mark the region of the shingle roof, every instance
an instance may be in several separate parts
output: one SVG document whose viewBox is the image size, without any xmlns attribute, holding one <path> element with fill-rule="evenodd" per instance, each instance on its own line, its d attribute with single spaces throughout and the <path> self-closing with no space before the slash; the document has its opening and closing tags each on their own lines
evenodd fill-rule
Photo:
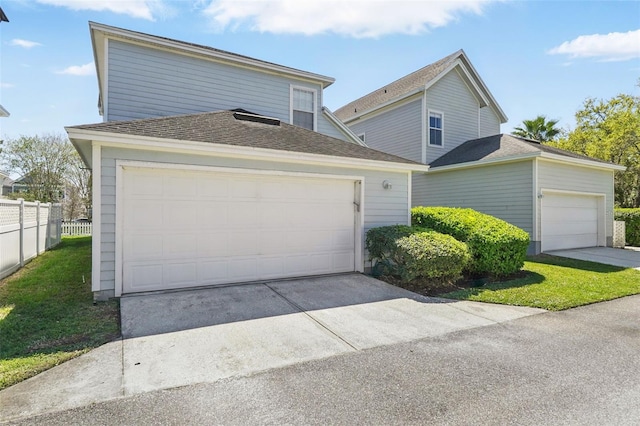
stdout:
<svg viewBox="0 0 640 426">
<path fill-rule="evenodd" d="M 534 140 L 522 138 L 506 134 L 500 134 L 467 141 L 429 164 L 433 168 L 483 160 L 501 159 L 542 152 L 578 159 L 585 160 L 607 164 L 612 164 L 607 162 L 546 145 Z"/>
<path fill-rule="evenodd" d="M 331 137 L 296 126 L 280 122 L 276 125 L 264 123 L 265 118 L 249 114 L 245 111 L 220 111 L 186 115 L 125 121 L 117 121 L 67 127 L 68 130 L 74 129 L 185 141 L 230 145 L 252 148 L 270 149 L 293 152 L 408 164 L 425 167 L 419 163 Z"/>
<path fill-rule="evenodd" d="M 334 113 L 338 118 L 344 121 L 357 114 L 363 112 L 409 93 L 424 86 L 439 75 L 453 63 L 459 56 L 463 54 L 463 50 L 459 50 L 452 54 L 420 69 L 397 80 L 358 99 L 338 109 Z"/>
</svg>

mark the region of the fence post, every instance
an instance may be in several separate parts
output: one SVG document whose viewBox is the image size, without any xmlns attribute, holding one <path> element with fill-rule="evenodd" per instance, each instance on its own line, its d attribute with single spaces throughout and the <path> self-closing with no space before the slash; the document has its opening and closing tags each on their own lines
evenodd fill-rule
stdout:
<svg viewBox="0 0 640 426">
<path fill-rule="evenodd" d="M 36 255 L 37 257 L 40 253 L 40 243 L 39 245 L 40 239 L 40 201 L 36 201 Z"/>
<path fill-rule="evenodd" d="M 21 198 L 17 200 L 20 202 L 19 209 L 19 217 L 20 229 L 19 233 L 20 249 L 20 254 L 19 258 L 20 262 L 20 267 L 24 267 L 24 199 Z"/>
</svg>

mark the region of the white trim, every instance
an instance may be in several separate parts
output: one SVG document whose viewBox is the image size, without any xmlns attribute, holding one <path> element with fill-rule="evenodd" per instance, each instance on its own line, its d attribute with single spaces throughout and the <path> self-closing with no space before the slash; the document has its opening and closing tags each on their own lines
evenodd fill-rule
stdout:
<svg viewBox="0 0 640 426">
<path fill-rule="evenodd" d="M 424 165 L 332 156 L 332 155 L 313 154 L 262 148 L 254 148 L 231 145 L 189 141 L 102 132 L 82 129 L 65 128 L 71 139 L 99 142 L 105 147 L 111 147 L 192 154 L 239 158 L 290 163 L 298 163 L 335 166 L 340 167 L 380 170 L 413 171 L 427 171 L 430 166 Z"/>
<path fill-rule="evenodd" d="M 5 109 L 1 104 L 0 107 L 0 117 L 9 117 L 10 115 L 9 111 Z"/>
<path fill-rule="evenodd" d="M 432 109 L 427 109 L 427 116 L 425 121 L 427 121 L 426 125 L 427 131 L 427 144 L 429 147 L 440 148 L 444 148 L 445 144 L 445 138 L 444 127 L 445 129 L 444 120 L 445 122 L 444 116 L 444 112 Z M 430 138 L 430 131 L 431 127 L 430 124 L 430 120 L 431 114 L 440 115 L 441 125 L 440 132 L 441 130 L 441 144 L 439 145 L 431 143 Z M 436 129 L 438 128 L 433 128 Z"/>
<path fill-rule="evenodd" d="M 570 163 L 587 167 L 599 169 L 619 170 L 621 171 L 626 170 L 626 167 L 610 163 L 603 163 L 595 161 L 564 156 L 560 155 L 543 152 L 540 154 L 541 159 L 551 162 Z"/>
<path fill-rule="evenodd" d="M 109 74 L 108 70 L 109 62 L 109 39 L 105 37 L 104 44 L 104 74 L 102 82 L 103 86 L 102 97 L 102 110 L 103 122 L 109 121 L 108 117 L 109 113 L 108 104 L 109 104 L 108 93 L 108 84 Z"/>
<path fill-rule="evenodd" d="M 500 163 L 507 163 L 527 160 L 537 158 L 551 162 L 561 163 L 574 165 L 597 169 L 618 170 L 625 170 L 625 167 L 613 164 L 602 163 L 594 161 L 574 158 L 555 154 L 550 154 L 539 151 L 515 156 L 484 160 L 475 161 L 429 168 L 428 173 L 436 173 L 469 168 L 488 166 Z"/>
<path fill-rule="evenodd" d="M 421 145 L 422 143 L 421 149 L 422 163 L 425 164 L 427 163 L 427 152 L 428 148 L 427 139 L 427 126 L 426 119 L 421 119 Z M 427 94 L 426 89 L 423 93 L 422 102 L 422 107 L 420 117 L 428 117 Z"/>
<path fill-rule="evenodd" d="M 194 45 L 188 42 L 166 39 L 162 37 L 132 31 L 93 22 L 89 22 L 91 33 L 100 32 L 99 36 L 107 38 L 117 38 L 124 42 L 137 42 L 153 48 L 162 48 L 174 51 L 177 50 L 184 54 L 195 54 L 199 56 L 203 56 L 213 60 L 221 61 L 245 67 L 256 68 L 262 71 L 268 71 L 272 73 L 289 75 L 301 79 L 322 83 L 323 88 L 328 86 L 335 82 L 335 79 L 325 76 L 259 60 L 219 50 L 215 50 L 205 47 Z"/>
<path fill-rule="evenodd" d="M 541 218 L 540 214 L 541 206 L 541 200 L 538 196 L 539 192 L 539 186 L 538 177 L 539 173 L 538 168 L 538 160 L 539 159 L 535 158 L 532 163 L 532 194 L 533 200 L 534 214 L 532 226 L 532 241 L 541 241 L 540 227 L 541 223 L 540 222 Z"/>
<path fill-rule="evenodd" d="M 295 85 L 290 83 L 290 97 L 289 104 L 290 116 L 289 123 L 293 125 L 293 114 L 294 110 L 293 105 L 293 94 L 295 90 L 307 92 L 311 92 L 313 95 L 313 129 L 308 129 L 310 130 L 317 131 L 317 118 L 319 109 L 317 100 L 318 96 L 318 91 L 315 89 L 303 86 Z M 301 112 L 307 112 L 306 110 Z"/>
<path fill-rule="evenodd" d="M 101 214 L 101 145 L 93 142 L 92 153 L 92 217 L 93 221 L 92 238 L 92 280 L 91 287 L 94 292 L 101 290 L 101 223 L 102 219 Z"/>
<path fill-rule="evenodd" d="M 326 116 L 328 120 L 336 126 L 346 137 L 350 139 L 355 143 L 364 147 L 368 147 L 364 142 L 360 140 L 356 134 L 340 120 L 326 107 L 324 106 L 320 109 L 322 109 L 322 113 Z"/>
<path fill-rule="evenodd" d="M 120 297 L 123 293 L 123 249 L 122 245 L 123 235 L 123 222 L 124 208 L 123 201 L 124 169 L 131 168 L 158 170 L 179 170 L 203 172 L 251 175 L 259 175 L 306 178 L 315 179 L 328 179 L 361 182 L 360 189 L 360 209 L 359 214 L 354 214 L 355 219 L 354 228 L 354 269 L 358 272 L 364 272 L 364 206 L 365 202 L 364 193 L 365 180 L 364 176 L 327 174 L 317 173 L 288 172 L 273 170 L 247 169 L 227 167 L 191 165 L 129 160 L 116 160 L 116 212 L 115 223 L 115 296 Z"/>
<path fill-rule="evenodd" d="M 411 219 L 412 199 L 412 173 L 408 173 L 408 188 L 407 192 L 408 204 L 408 210 L 407 225 L 411 226 Z"/>
<path fill-rule="evenodd" d="M 354 121 L 359 120 L 364 121 L 402 106 L 413 101 L 414 101 L 413 97 L 424 92 L 425 88 L 419 88 L 405 94 L 392 99 L 348 118 L 344 120 L 344 123 L 348 125 Z"/>
</svg>

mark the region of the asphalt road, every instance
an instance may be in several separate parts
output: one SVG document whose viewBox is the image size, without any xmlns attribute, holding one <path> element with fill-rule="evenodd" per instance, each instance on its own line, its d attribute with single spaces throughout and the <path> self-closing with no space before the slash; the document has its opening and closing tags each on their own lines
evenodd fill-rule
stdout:
<svg viewBox="0 0 640 426">
<path fill-rule="evenodd" d="M 143 394 L 62 412 L 22 420 L 14 424 L 68 425 L 103 425 L 126 424 L 146 425 L 223 424 L 388 424 L 577 425 L 640 425 L 640 295 L 617 300 L 557 313 L 546 313 L 495 325 L 453 333 L 438 337 L 355 352 L 269 371 L 255 375 Z"/>
</svg>

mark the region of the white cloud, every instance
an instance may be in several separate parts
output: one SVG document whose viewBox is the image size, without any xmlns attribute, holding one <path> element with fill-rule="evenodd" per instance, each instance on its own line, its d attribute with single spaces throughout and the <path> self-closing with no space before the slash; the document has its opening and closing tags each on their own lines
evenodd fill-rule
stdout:
<svg viewBox="0 0 640 426">
<path fill-rule="evenodd" d="M 582 35 L 570 41 L 567 41 L 549 50 L 547 53 L 569 55 L 570 58 L 598 58 L 604 61 L 623 61 L 640 57 L 640 28 L 639 30 L 631 31 L 624 33 L 616 32 L 605 34 Z"/>
<path fill-rule="evenodd" d="M 86 76 L 95 74 L 95 69 L 94 64 L 95 63 L 91 62 L 84 65 L 77 66 L 79 65 L 70 66 L 61 71 L 57 72 L 59 74 L 63 74 L 79 76 Z"/>
<path fill-rule="evenodd" d="M 29 49 L 37 46 L 41 46 L 42 44 L 37 42 L 21 39 L 13 39 L 8 43 L 13 46 L 17 46 Z"/>
<path fill-rule="evenodd" d="M 6 89 L 15 87 L 15 85 L 10 83 L 1 82 L 0 84 L 0 88 L 2 88 Z"/>
<path fill-rule="evenodd" d="M 139 18 L 154 21 L 156 16 L 164 13 L 170 9 L 169 7 L 164 4 L 163 0 L 36 0 L 42 4 L 65 7 L 74 10 L 109 11 L 115 13 L 128 15 L 135 18 Z"/>
<path fill-rule="evenodd" d="M 493 0 L 462 0 L 444 1 L 406 0 L 395 1 L 389 0 L 272 0 L 268 1 L 244 0 L 213 0 L 203 11 L 210 18 L 218 29 L 247 27 L 254 31 L 277 33 L 296 33 L 308 35 L 331 33 L 360 38 L 381 36 L 389 34 L 421 34 L 432 28 L 443 26 L 456 19 L 463 13 L 482 14 L 482 7 Z"/>
</svg>

